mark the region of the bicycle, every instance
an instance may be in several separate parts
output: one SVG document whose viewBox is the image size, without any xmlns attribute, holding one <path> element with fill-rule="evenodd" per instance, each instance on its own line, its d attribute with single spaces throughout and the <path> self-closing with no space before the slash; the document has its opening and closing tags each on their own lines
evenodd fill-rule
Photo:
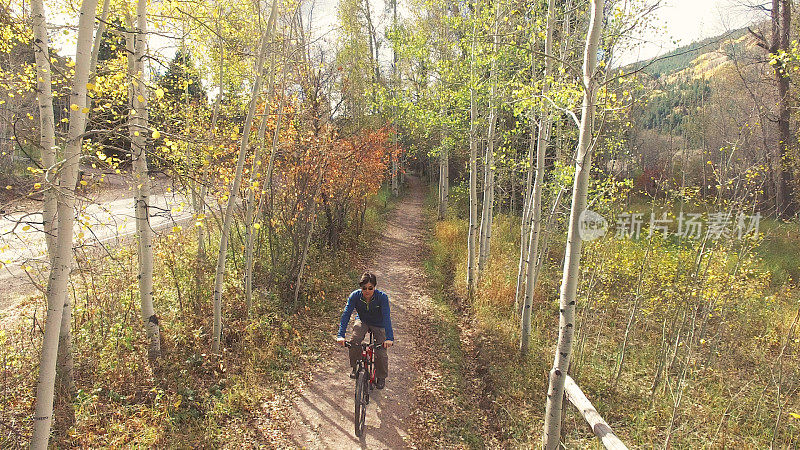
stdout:
<svg viewBox="0 0 800 450">
<path fill-rule="evenodd" d="M 370 392 L 374 387 L 376 380 L 376 376 L 374 360 L 374 354 L 375 348 L 379 346 L 374 342 L 372 331 L 369 331 L 369 343 L 361 343 L 362 351 L 361 359 L 357 362 L 357 375 L 355 385 L 354 410 L 354 417 L 355 433 L 357 437 L 362 437 L 366 415 L 366 408 L 369 402 Z M 345 347 L 349 348 L 353 345 L 349 341 L 345 341 Z"/>
</svg>

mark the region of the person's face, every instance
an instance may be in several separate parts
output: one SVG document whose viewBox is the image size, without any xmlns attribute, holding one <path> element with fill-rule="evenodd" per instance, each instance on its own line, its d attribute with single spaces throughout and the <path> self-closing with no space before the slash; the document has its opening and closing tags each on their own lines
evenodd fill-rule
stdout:
<svg viewBox="0 0 800 450">
<path fill-rule="evenodd" d="M 374 293 L 375 286 L 374 285 L 370 283 L 366 283 L 366 284 L 361 286 L 362 295 L 365 300 L 370 300 L 372 297 Z"/>
</svg>

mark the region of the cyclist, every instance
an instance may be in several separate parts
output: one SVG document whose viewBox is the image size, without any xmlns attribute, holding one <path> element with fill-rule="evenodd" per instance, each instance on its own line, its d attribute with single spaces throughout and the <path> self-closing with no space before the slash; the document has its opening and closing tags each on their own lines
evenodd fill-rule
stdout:
<svg viewBox="0 0 800 450">
<path fill-rule="evenodd" d="M 387 349 L 392 346 L 394 340 L 390 314 L 389 300 L 387 294 L 375 288 L 377 283 L 375 274 L 366 271 L 362 276 L 359 284 L 361 288 L 352 292 L 349 296 L 342 315 L 337 336 L 337 340 L 341 346 L 345 346 L 345 332 L 354 308 L 357 313 L 357 319 L 354 324 L 352 337 L 350 341 L 352 345 L 349 349 L 349 357 L 352 370 L 350 377 L 357 378 L 357 364 L 361 356 L 361 344 L 368 330 L 372 331 L 374 340 L 378 346 L 375 352 L 376 387 L 383 390 L 388 372 L 388 358 Z"/>
</svg>

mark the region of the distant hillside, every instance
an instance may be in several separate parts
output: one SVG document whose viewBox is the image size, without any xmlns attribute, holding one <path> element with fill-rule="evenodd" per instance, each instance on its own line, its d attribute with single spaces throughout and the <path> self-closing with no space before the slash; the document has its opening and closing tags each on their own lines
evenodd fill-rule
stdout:
<svg viewBox="0 0 800 450">
<path fill-rule="evenodd" d="M 718 61 L 719 57 L 718 52 L 723 45 L 742 45 L 749 37 L 746 27 L 717 36 L 705 39 L 679 48 L 656 58 L 631 64 L 625 68 L 625 71 L 642 70 L 656 78 L 666 75 L 676 74 L 692 67 L 700 61 Z M 716 53 L 718 55 L 710 55 Z"/>
</svg>

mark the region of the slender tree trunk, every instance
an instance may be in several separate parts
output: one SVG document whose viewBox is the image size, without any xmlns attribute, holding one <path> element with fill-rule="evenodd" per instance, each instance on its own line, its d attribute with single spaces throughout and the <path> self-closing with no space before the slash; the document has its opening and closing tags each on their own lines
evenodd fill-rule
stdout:
<svg viewBox="0 0 800 450">
<path fill-rule="evenodd" d="M 311 220 L 304 244 L 297 277 L 295 285 L 294 302 L 294 308 L 296 309 L 298 305 L 298 300 L 300 287 L 307 259 L 308 251 L 313 233 L 316 217 L 317 206 L 316 199 L 320 194 L 323 183 L 323 176 L 327 163 L 327 158 L 324 163 L 320 165 L 320 169 L 317 176 L 318 184 L 315 192 L 311 199 L 312 205 L 310 216 L 310 221 Z"/>
<path fill-rule="evenodd" d="M 95 76 L 96 74 L 96 66 L 98 61 L 100 48 L 103 36 L 107 27 L 107 21 L 109 13 L 110 0 L 104 0 L 101 16 L 95 33 L 90 66 L 90 77 Z"/>
<path fill-rule="evenodd" d="M 796 210 L 793 197 L 793 166 L 790 151 L 795 141 L 790 128 L 790 81 L 785 64 L 780 63 L 773 65 L 778 86 L 779 109 L 778 122 L 779 139 L 780 175 L 779 186 L 782 193 L 782 201 L 778 209 L 782 217 L 792 217 Z M 781 8 L 779 50 L 787 53 L 791 51 L 789 37 L 791 22 L 791 0 L 780 0 Z"/>
<path fill-rule="evenodd" d="M 42 155 L 42 161 L 45 172 L 42 187 L 44 189 L 43 224 L 49 258 L 52 259 L 56 240 L 54 224 L 54 219 L 56 212 L 56 190 L 49 185 L 51 170 L 55 169 L 56 155 L 55 129 L 49 48 L 49 38 L 47 33 L 42 0 L 31 0 L 31 13 L 33 22 L 34 40 L 34 50 L 37 73 L 37 96 L 39 108 L 40 128 L 40 143 Z"/>
<path fill-rule="evenodd" d="M 198 252 L 197 259 L 203 263 L 206 259 L 205 236 L 208 221 L 205 219 L 207 188 L 210 162 L 205 161 L 200 185 L 198 218 L 201 218 L 201 226 L 197 227 Z M 223 95 L 224 57 L 224 41 L 221 36 L 222 30 L 221 26 L 222 18 L 222 7 L 220 6 L 218 10 L 218 17 L 216 30 L 219 41 L 219 53 L 218 84 L 219 92 L 213 108 L 210 134 L 210 138 L 213 142 L 216 137 L 217 125 L 220 106 Z M 198 264 L 198 272 L 196 275 L 197 284 L 199 289 L 201 276 L 200 269 L 200 264 Z"/>
<path fill-rule="evenodd" d="M 256 107 L 261 90 L 262 73 L 268 41 L 266 32 L 261 38 L 259 53 L 255 68 L 256 75 L 247 116 L 243 127 L 234 180 L 231 186 L 223 224 L 221 231 L 220 248 L 216 268 L 214 291 L 214 301 L 212 347 L 212 352 L 216 354 L 220 352 L 220 347 L 222 323 L 222 292 L 227 256 L 227 249 L 230 230 L 239 194 L 251 129 Z"/>
<path fill-rule="evenodd" d="M 70 100 L 69 127 L 64 156 L 65 160 L 59 171 L 59 190 L 57 196 L 57 212 L 56 239 L 47 289 L 48 309 L 39 372 L 31 449 L 46 449 L 48 444 L 52 419 L 57 357 L 64 304 L 69 301 L 68 286 L 72 257 L 72 230 L 74 222 L 74 192 L 77 179 L 78 165 L 87 116 L 86 109 L 86 85 L 88 81 L 91 55 L 92 32 L 97 4 L 97 0 L 85 0 L 81 5 L 77 40 L 75 73 Z M 41 3 L 36 7 L 43 17 L 43 9 Z"/>
<path fill-rule="evenodd" d="M 399 162 L 400 155 L 398 153 L 398 133 L 396 119 L 396 106 L 392 106 L 395 113 L 394 128 L 394 150 L 392 160 L 392 193 L 396 198 L 399 194 L 400 173 Z M 394 87 L 396 94 L 399 90 L 400 86 L 397 67 L 398 59 L 396 46 L 393 51 L 393 68 Z M 400 0 L 393 0 L 393 26 L 397 26 L 397 2 Z"/>
<path fill-rule="evenodd" d="M 253 227 L 255 203 L 254 198 L 254 191 L 258 188 L 257 183 L 261 166 L 262 168 L 261 153 L 264 146 L 262 141 L 258 143 L 252 162 L 249 183 L 247 190 L 246 211 L 245 224 L 246 228 L 245 249 L 245 295 L 248 314 L 251 310 L 252 304 L 252 284 L 254 260 L 253 250 L 254 246 L 254 231 Z M 268 117 L 270 103 L 274 89 L 274 65 L 270 63 L 268 78 L 261 129 L 259 131 L 259 140 L 265 132 L 265 127 Z M 274 0 L 266 28 L 267 41 L 271 43 L 277 11 L 277 0 Z M 274 53 L 272 59 L 274 63 Z"/>
<path fill-rule="evenodd" d="M 55 129 L 49 53 L 49 41 L 45 24 L 44 12 L 41 0 L 36 0 L 31 3 L 31 10 L 35 37 L 34 48 L 37 70 L 37 86 L 40 111 L 40 138 L 43 166 L 46 170 L 43 182 L 44 189 L 43 222 L 49 261 L 53 267 L 56 243 L 56 232 L 55 223 L 57 203 L 55 186 L 50 186 L 51 170 L 55 171 L 56 158 Z M 59 429 L 66 430 L 74 423 L 74 409 L 71 402 L 75 391 L 72 369 L 73 363 L 71 350 L 70 321 L 71 323 L 70 299 L 67 295 L 63 306 L 59 334 L 59 341 L 56 370 L 56 424 Z"/>
<path fill-rule="evenodd" d="M 448 204 L 449 190 L 449 169 L 448 165 L 449 154 L 447 144 L 447 132 L 446 125 L 442 125 L 442 135 L 439 158 L 439 165 L 440 169 L 439 174 L 439 195 L 438 218 L 443 221 L 446 217 Z M 440 113 L 443 119 L 445 116 L 445 109 L 441 108 Z"/>
<path fill-rule="evenodd" d="M 145 84 L 144 58 L 147 45 L 146 0 L 137 0 L 137 23 L 133 39 L 134 52 L 132 70 L 130 74 L 132 109 L 129 116 L 129 132 L 131 136 L 131 146 L 134 180 L 136 187 L 136 230 L 138 242 L 139 268 L 138 278 L 141 312 L 149 342 L 148 357 L 153 368 L 157 368 L 158 360 L 161 356 L 159 319 L 155 312 L 153 302 L 153 272 L 154 262 L 152 244 L 153 234 L 149 218 L 150 177 L 146 155 L 146 146 L 149 121 L 148 104 L 148 90 Z"/>
<path fill-rule="evenodd" d="M 273 247 L 274 237 L 274 228 L 272 225 L 274 192 L 273 185 L 273 176 L 274 166 L 277 155 L 280 133 L 283 117 L 286 98 L 285 93 L 285 89 L 287 78 L 288 60 L 285 60 L 281 76 L 282 81 L 280 89 L 280 101 L 278 106 L 276 122 L 272 140 L 270 158 L 268 164 L 265 183 L 268 194 L 267 219 L 269 244 L 270 248 L 270 256 L 273 270 L 276 264 L 276 255 Z M 291 39 L 291 32 L 288 38 Z M 285 50 L 288 52 L 288 45 Z"/>
<path fill-rule="evenodd" d="M 478 265 L 478 279 L 480 280 L 484 273 L 489 256 L 491 240 L 495 182 L 494 154 L 496 137 L 497 105 L 496 95 L 497 75 L 496 60 L 492 59 L 490 74 L 492 81 L 490 92 L 490 107 L 484 172 L 484 187 Z M 496 54 L 498 46 L 499 12 L 500 3 L 495 4 L 495 21 L 492 54 Z"/>
<path fill-rule="evenodd" d="M 536 177 L 530 197 L 530 204 L 526 209 L 529 218 L 533 220 L 533 224 L 527 224 L 523 216 L 523 228 L 528 228 L 528 245 L 524 246 L 528 254 L 522 253 L 520 257 L 520 269 L 525 268 L 525 275 L 517 277 L 517 292 L 521 283 L 525 286 L 525 298 L 522 310 L 522 318 L 520 338 L 520 352 L 523 356 L 527 355 L 531 329 L 531 308 L 533 304 L 533 294 L 536 288 L 537 277 L 534 272 L 538 275 L 543 259 L 539 257 L 539 241 L 542 219 L 542 187 L 544 183 L 544 159 L 550 136 L 549 104 L 543 100 L 541 115 L 536 141 Z M 555 25 L 555 0 L 548 0 L 547 5 L 547 27 L 545 32 L 544 51 L 544 83 L 542 87 L 542 97 L 546 96 L 550 88 L 549 76 L 553 66 L 553 29 Z M 531 122 L 531 143 L 533 143 L 534 126 Z"/>
<path fill-rule="evenodd" d="M 480 2 L 476 2 L 475 8 L 470 60 L 470 147 L 469 166 L 470 170 L 469 189 L 470 207 L 468 240 L 467 285 L 469 298 L 472 299 L 475 293 L 476 282 L 475 269 L 476 256 L 475 251 L 476 239 L 478 230 L 477 215 L 478 204 L 477 199 L 477 108 L 475 94 L 476 85 L 475 72 L 475 67 L 477 32 L 477 24 L 480 6 Z"/>
<path fill-rule="evenodd" d="M 550 371 L 543 439 L 543 446 L 549 450 L 558 448 L 560 444 L 561 420 L 565 381 L 570 361 L 574 331 L 574 318 L 582 241 L 579 231 L 580 216 L 586 208 L 588 186 L 591 164 L 592 125 L 594 116 L 597 82 L 595 77 L 597 52 L 601 34 L 604 0 L 591 0 L 591 15 L 585 49 L 583 73 L 584 91 L 578 148 L 573 189 L 573 195 L 564 261 L 560 298 L 559 337 L 553 367 Z"/>
</svg>

